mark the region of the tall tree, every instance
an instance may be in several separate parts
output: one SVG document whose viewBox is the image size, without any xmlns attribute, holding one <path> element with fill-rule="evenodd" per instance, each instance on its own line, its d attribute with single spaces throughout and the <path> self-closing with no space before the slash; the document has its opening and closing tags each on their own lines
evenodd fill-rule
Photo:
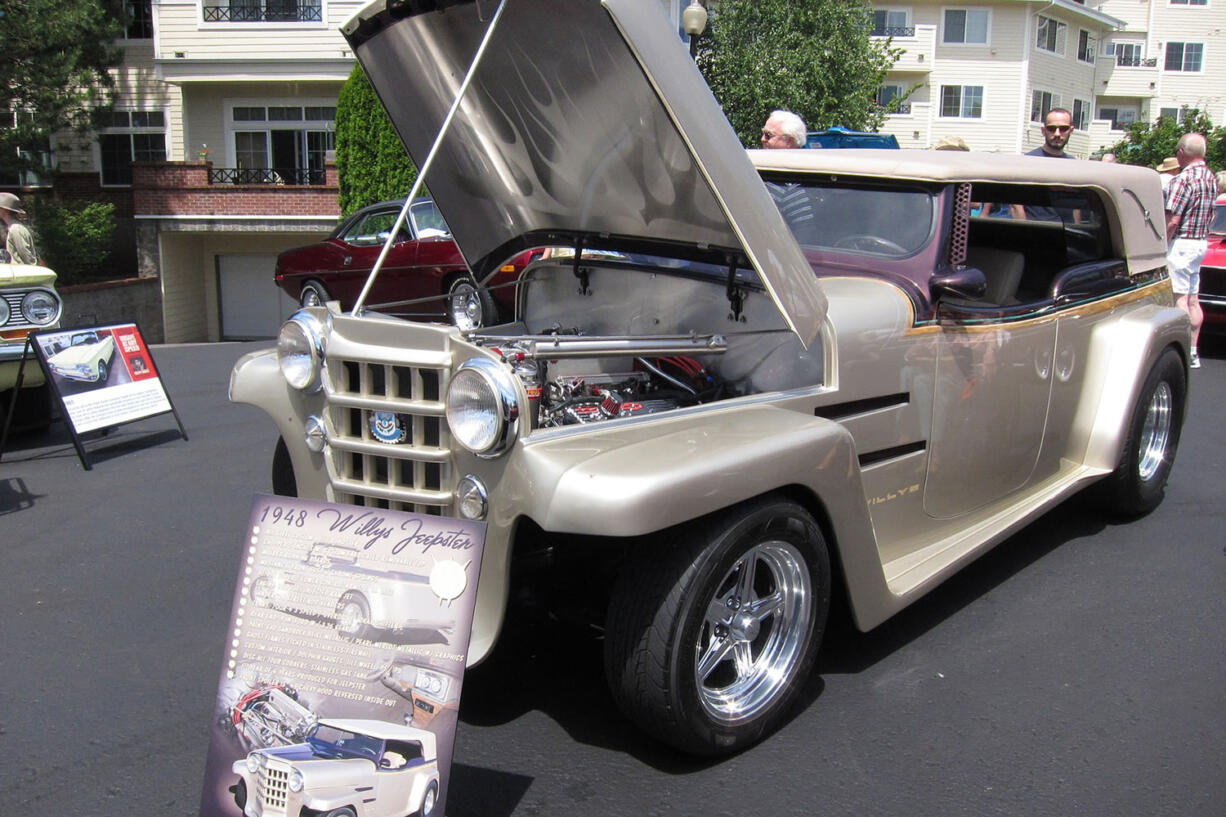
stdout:
<svg viewBox="0 0 1226 817">
<path fill-rule="evenodd" d="M 383 107 L 359 63 L 354 67 L 338 98 L 336 118 L 336 159 L 339 181 L 339 204 L 344 215 L 376 202 L 405 196 L 409 193 L 417 173 Z"/>
<path fill-rule="evenodd" d="M 109 70 L 122 64 L 122 53 L 113 43 L 122 32 L 124 0 L 0 0 L 0 123 L 0 165 L 11 168 L 31 165 L 31 159 L 18 152 L 47 144 L 52 133 L 69 130 L 89 131 L 94 113 L 109 106 L 113 100 L 114 78 Z"/>
<path fill-rule="evenodd" d="M 1179 121 L 1171 117 L 1161 116 L 1154 122 L 1134 122 L 1127 127 L 1125 139 L 1103 150 L 1115 153 L 1119 162 L 1155 168 L 1165 157 L 1174 157 L 1180 136 L 1190 132 L 1202 133 L 1207 139 L 1206 163 L 1214 170 L 1226 169 L 1226 127 L 1215 126 L 1208 116 L 1198 109 L 1189 108 Z"/>
<path fill-rule="evenodd" d="M 787 109 L 798 113 L 813 130 L 836 126 L 873 131 L 883 123 L 886 111 L 874 102 L 884 76 L 902 52 L 883 39 L 869 37 L 872 25 L 871 5 L 865 0 L 721 0 L 710 24 L 709 33 L 698 42 L 698 64 L 733 127 L 746 145 L 757 146 L 761 126 L 772 109 Z"/>
</svg>

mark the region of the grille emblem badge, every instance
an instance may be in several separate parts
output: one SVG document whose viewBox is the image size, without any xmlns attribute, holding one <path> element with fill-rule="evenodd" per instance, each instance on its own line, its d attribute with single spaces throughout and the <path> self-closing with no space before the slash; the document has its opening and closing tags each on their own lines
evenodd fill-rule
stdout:
<svg viewBox="0 0 1226 817">
<path fill-rule="evenodd" d="M 384 411 L 372 411 L 369 422 L 371 432 L 375 439 L 385 444 L 396 444 L 403 443 L 407 437 L 407 428 L 401 416 L 392 412 Z"/>
</svg>

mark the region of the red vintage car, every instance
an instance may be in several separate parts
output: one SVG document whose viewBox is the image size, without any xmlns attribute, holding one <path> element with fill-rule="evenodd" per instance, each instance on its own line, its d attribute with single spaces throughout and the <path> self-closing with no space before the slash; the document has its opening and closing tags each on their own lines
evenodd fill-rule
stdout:
<svg viewBox="0 0 1226 817">
<path fill-rule="evenodd" d="M 445 221 L 432 200 L 423 197 L 412 202 L 408 217 L 391 249 L 366 300 L 367 306 L 385 305 L 381 311 L 416 320 L 435 321 L 446 320 L 464 329 L 477 328 L 513 312 L 515 281 L 519 273 L 532 259 L 531 253 L 521 253 L 506 264 L 482 287 L 477 287 Z M 278 256 L 275 271 L 275 284 L 306 307 L 337 299 L 345 312 L 353 307 L 398 217 L 404 200 L 383 202 L 363 208 L 342 222 L 324 242 L 288 250 Z"/>
<path fill-rule="evenodd" d="M 1205 325 L 1218 331 L 1226 326 L 1226 194 L 1217 198 L 1214 209 L 1214 215 L 1208 238 L 1208 249 L 1202 264 L 1199 297 L 1205 316 Z"/>
</svg>

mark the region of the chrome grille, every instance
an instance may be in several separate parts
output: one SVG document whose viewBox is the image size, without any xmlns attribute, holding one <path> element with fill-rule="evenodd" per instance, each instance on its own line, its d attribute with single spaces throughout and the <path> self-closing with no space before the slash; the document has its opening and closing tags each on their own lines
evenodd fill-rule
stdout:
<svg viewBox="0 0 1226 817">
<path fill-rule="evenodd" d="M 289 770 L 285 768 L 269 765 L 261 769 L 259 777 L 260 801 L 264 815 L 284 814 L 287 807 Z"/>
<path fill-rule="evenodd" d="M 440 515 L 449 512 L 453 497 L 449 442 L 443 397 L 448 372 L 445 367 L 328 357 L 324 386 L 328 404 L 326 422 L 328 445 L 326 461 L 336 501 L 374 507 Z M 404 441 L 392 443 L 380 441 L 371 430 L 375 411 L 395 414 L 397 428 L 403 430 Z"/>
</svg>

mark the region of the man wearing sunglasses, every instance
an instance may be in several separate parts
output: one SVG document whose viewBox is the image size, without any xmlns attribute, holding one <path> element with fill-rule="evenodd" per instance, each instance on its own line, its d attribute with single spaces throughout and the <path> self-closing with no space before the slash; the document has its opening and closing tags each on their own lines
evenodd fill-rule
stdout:
<svg viewBox="0 0 1226 817">
<path fill-rule="evenodd" d="M 1044 118 L 1043 132 L 1044 144 L 1028 153 L 1027 155 L 1055 158 L 1074 158 L 1065 153 L 1065 148 L 1074 129 L 1072 122 L 1072 114 L 1067 110 L 1060 108 L 1053 108 L 1047 112 Z"/>
</svg>

